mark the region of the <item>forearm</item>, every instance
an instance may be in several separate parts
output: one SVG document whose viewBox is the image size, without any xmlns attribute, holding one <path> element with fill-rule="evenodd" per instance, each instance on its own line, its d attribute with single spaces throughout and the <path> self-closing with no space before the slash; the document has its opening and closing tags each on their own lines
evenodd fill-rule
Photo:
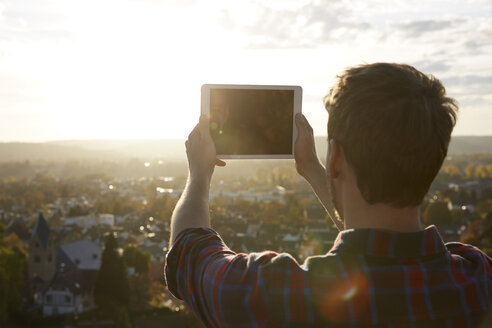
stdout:
<svg viewBox="0 0 492 328">
<path fill-rule="evenodd" d="M 315 167 L 311 169 L 309 174 L 306 174 L 305 178 L 312 188 L 314 192 L 336 226 L 340 231 L 345 229 L 343 223 L 340 219 L 338 214 L 335 210 L 332 200 L 330 189 L 327 183 L 326 177 L 326 173 L 325 169 L 321 163 Z"/>
<path fill-rule="evenodd" d="M 173 212 L 171 220 L 170 244 L 172 244 L 176 236 L 185 229 L 195 227 L 210 227 L 209 200 L 209 196 L 210 178 L 206 177 L 191 177 L 190 175 L 187 182 L 184 190 Z"/>
</svg>

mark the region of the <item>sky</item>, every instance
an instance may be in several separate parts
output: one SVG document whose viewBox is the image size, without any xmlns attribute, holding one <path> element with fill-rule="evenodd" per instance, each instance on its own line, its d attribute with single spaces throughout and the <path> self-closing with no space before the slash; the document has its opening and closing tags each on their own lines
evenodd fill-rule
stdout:
<svg viewBox="0 0 492 328">
<path fill-rule="evenodd" d="M 326 135 L 327 115 L 321 99 L 334 82 L 337 75 L 350 66 L 381 61 L 407 63 L 428 74 L 433 74 L 443 82 L 449 95 L 457 99 L 460 105 L 460 115 L 453 135 L 492 135 L 492 0 L 433 1 L 379 0 L 346 1 L 262 0 L 195 0 L 87 0 L 81 1 L 59 0 L 0 0 L 0 141 L 38 142 L 73 139 L 142 139 L 185 138 L 197 122 L 200 111 L 200 86 L 205 83 L 299 85 L 303 87 L 303 111 L 313 127 L 316 135 Z"/>
</svg>

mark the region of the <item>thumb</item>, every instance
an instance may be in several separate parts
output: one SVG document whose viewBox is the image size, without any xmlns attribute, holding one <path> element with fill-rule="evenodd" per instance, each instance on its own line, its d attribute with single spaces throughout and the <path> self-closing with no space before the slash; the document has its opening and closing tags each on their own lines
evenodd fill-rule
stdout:
<svg viewBox="0 0 492 328">
<path fill-rule="evenodd" d="M 219 159 L 216 159 L 215 164 L 217 166 L 223 167 L 226 166 L 226 162 L 223 161 Z"/>
</svg>

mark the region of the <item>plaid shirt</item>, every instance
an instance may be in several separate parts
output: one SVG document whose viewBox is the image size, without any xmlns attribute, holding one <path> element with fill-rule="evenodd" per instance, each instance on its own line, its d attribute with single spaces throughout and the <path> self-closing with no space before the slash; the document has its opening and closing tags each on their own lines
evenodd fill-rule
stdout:
<svg viewBox="0 0 492 328">
<path fill-rule="evenodd" d="M 444 244 L 436 228 L 431 226 L 421 232 L 403 233 L 371 229 L 347 230 L 340 232 L 332 248 L 326 255 L 309 257 L 302 266 L 288 254 L 269 251 L 246 254 L 231 251 L 214 230 L 202 228 L 187 229 L 179 234 L 172 249 L 168 252 L 165 272 L 169 290 L 178 298 L 185 300 L 192 310 L 208 327 L 290 327 L 294 326 L 339 327 L 369 326 L 392 327 L 475 327 L 492 304 L 492 260 L 477 248 L 459 243 Z"/>
</svg>

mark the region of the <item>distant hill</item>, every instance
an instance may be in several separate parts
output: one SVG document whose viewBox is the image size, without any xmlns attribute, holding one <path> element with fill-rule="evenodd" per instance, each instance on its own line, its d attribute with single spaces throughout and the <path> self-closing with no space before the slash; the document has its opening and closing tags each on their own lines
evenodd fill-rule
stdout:
<svg viewBox="0 0 492 328">
<path fill-rule="evenodd" d="M 452 137 L 448 152 L 448 154 L 458 155 L 462 154 L 483 153 L 492 153 L 492 136 L 456 136 Z M 327 137 L 316 137 L 315 139 L 316 147 L 319 157 L 324 158 L 326 157 L 327 143 Z"/>
<path fill-rule="evenodd" d="M 166 140 L 80 140 L 58 141 L 43 143 L 0 143 L 0 162 L 32 160 L 58 161 L 75 160 L 113 160 L 129 158 L 151 159 L 158 158 L 171 161 L 181 161 L 185 159 L 184 139 L 168 139 Z M 492 136 L 459 136 L 452 138 L 449 154 L 492 153 Z M 319 157 L 326 158 L 327 144 L 326 137 L 316 137 L 315 141 Z"/>
<path fill-rule="evenodd" d="M 450 154 L 459 154 L 482 153 L 492 153 L 492 136 L 459 136 L 452 138 L 449 151 Z"/>
<path fill-rule="evenodd" d="M 16 161 L 35 160 L 57 161 L 76 160 L 86 160 L 93 159 L 122 157 L 113 152 L 111 154 L 107 152 L 89 149 L 81 146 L 66 146 L 48 143 L 15 143 L 0 143 L 0 162 Z"/>
<path fill-rule="evenodd" d="M 185 140 L 181 139 L 152 139 L 150 140 L 78 140 L 58 141 L 50 142 L 50 144 L 57 145 L 83 148 L 88 150 L 108 152 L 129 157 L 147 158 L 178 159 L 185 159 L 185 148 L 184 144 Z"/>
</svg>

